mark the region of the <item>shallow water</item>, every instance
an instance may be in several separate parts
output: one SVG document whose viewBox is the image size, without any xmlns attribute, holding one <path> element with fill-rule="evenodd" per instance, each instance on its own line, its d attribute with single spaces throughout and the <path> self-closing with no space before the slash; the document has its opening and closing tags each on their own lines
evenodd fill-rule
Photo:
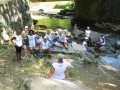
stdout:
<svg viewBox="0 0 120 90">
<path fill-rule="evenodd" d="M 38 20 L 37 25 L 36 23 L 35 27 L 38 27 L 38 25 L 44 25 L 48 27 L 49 28 L 55 28 L 59 26 L 61 26 L 63 28 L 70 29 L 71 27 L 71 20 L 69 19 L 65 19 L 51 18 L 45 18 Z"/>
</svg>

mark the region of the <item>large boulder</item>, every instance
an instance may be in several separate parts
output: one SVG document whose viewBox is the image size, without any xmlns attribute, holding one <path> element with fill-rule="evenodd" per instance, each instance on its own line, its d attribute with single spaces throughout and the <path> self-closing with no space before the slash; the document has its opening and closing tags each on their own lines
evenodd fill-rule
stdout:
<svg viewBox="0 0 120 90">
<path fill-rule="evenodd" d="M 74 35 L 79 35 L 84 33 L 84 31 L 78 29 L 74 29 L 73 32 Z"/>
<path fill-rule="evenodd" d="M 106 46 L 102 46 L 101 48 L 100 46 L 100 51 L 102 52 L 106 52 L 107 48 Z"/>
<path fill-rule="evenodd" d="M 19 88 L 19 90 L 88 90 L 88 88 L 86 86 L 80 85 L 79 86 L 71 82 L 63 80 L 59 80 L 47 79 L 40 77 L 32 77 L 28 79 L 23 81 L 23 82 Z"/>
<path fill-rule="evenodd" d="M 98 42 L 100 38 L 100 33 L 92 31 L 91 32 L 91 37 L 90 35 L 92 42 Z"/>
</svg>

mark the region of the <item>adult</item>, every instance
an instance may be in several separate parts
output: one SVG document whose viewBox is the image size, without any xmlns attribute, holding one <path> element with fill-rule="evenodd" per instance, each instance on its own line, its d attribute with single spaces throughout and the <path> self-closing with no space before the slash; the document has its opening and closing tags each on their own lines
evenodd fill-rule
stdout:
<svg viewBox="0 0 120 90">
<path fill-rule="evenodd" d="M 86 27 L 88 28 L 85 30 L 85 37 L 88 37 L 89 39 L 91 32 L 90 27 Z"/>
<path fill-rule="evenodd" d="M 39 51 L 39 48 L 43 40 L 42 36 L 36 35 L 35 41 L 36 39 L 36 45 L 35 49 L 36 51 L 36 55 Z"/>
<path fill-rule="evenodd" d="M 21 53 L 23 42 L 22 38 L 21 33 L 18 29 L 16 32 L 16 35 L 11 38 L 11 41 L 14 45 L 16 50 L 16 54 L 17 60 L 21 60 Z"/>
<path fill-rule="evenodd" d="M 29 28 L 28 26 L 25 26 L 24 30 L 22 32 L 23 43 L 24 53 L 24 58 L 27 58 L 28 56 L 28 47 L 29 43 L 28 40 Z"/>
<path fill-rule="evenodd" d="M 99 42 L 100 46 L 102 46 L 106 45 L 106 41 L 104 36 L 102 34 L 100 37 L 100 41 Z"/>
<path fill-rule="evenodd" d="M 85 39 L 82 44 L 82 47 L 84 51 L 92 52 L 95 56 L 95 58 L 98 54 L 95 52 L 94 48 L 90 47 L 88 47 L 87 40 L 88 42 L 88 38 L 85 38 Z"/>
<path fill-rule="evenodd" d="M 68 65 L 66 61 L 64 61 L 64 55 L 62 54 L 58 54 L 57 60 L 59 61 L 53 63 L 49 73 L 48 76 L 49 78 L 62 80 L 67 79 L 71 79 L 69 78 L 68 69 Z"/>
<path fill-rule="evenodd" d="M 51 53 L 49 40 L 48 42 L 47 37 L 44 37 L 44 38 L 40 45 L 40 52 L 43 56 L 43 52 L 48 52 L 48 57 L 51 58 Z"/>
<path fill-rule="evenodd" d="M 68 46 L 67 39 L 65 34 L 61 34 L 63 33 L 61 31 L 59 34 L 59 38 L 60 44 L 61 42 L 68 51 Z"/>
<path fill-rule="evenodd" d="M 29 33 L 28 38 L 29 42 L 29 46 L 31 54 L 31 58 L 29 59 L 33 60 L 34 58 L 34 50 L 36 46 L 36 40 L 35 42 L 36 35 L 34 35 L 34 31 L 32 30 L 30 30 Z"/>
<path fill-rule="evenodd" d="M 45 36 L 46 37 L 48 41 L 53 42 L 53 40 L 54 36 L 52 35 L 50 30 L 47 30 L 47 32 Z"/>
</svg>

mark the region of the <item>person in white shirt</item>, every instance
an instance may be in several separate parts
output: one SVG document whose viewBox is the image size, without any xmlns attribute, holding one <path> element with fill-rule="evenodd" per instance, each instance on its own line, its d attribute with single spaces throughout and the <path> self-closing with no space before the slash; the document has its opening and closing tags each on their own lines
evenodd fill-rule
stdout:
<svg viewBox="0 0 120 90">
<path fill-rule="evenodd" d="M 101 34 L 100 41 L 101 42 L 99 42 L 101 46 L 102 46 L 106 45 L 106 41 L 104 36 L 102 35 Z"/>
<path fill-rule="evenodd" d="M 11 42 L 15 45 L 16 50 L 16 54 L 17 60 L 21 60 L 21 53 L 23 42 L 22 35 L 21 37 L 21 33 L 18 29 L 16 32 L 16 35 L 11 38 Z"/>
<path fill-rule="evenodd" d="M 33 59 L 34 51 L 35 46 L 36 48 L 36 40 L 35 42 L 36 35 L 34 35 L 34 31 L 32 30 L 30 30 L 29 33 L 28 38 L 29 42 L 29 46 L 31 54 L 31 59 Z"/>
<path fill-rule="evenodd" d="M 36 35 L 35 41 L 36 39 L 36 45 L 35 49 L 38 53 L 40 45 L 41 44 L 43 40 L 42 36 Z"/>
<path fill-rule="evenodd" d="M 82 49 L 85 51 L 92 52 L 95 56 L 95 57 L 99 55 L 95 52 L 94 48 L 90 47 L 88 47 L 87 42 L 89 39 L 88 37 L 85 37 L 85 39 L 82 44 Z"/>
<path fill-rule="evenodd" d="M 65 47 L 68 51 L 68 46 L 67 39 L 65 34 L 61 34 L 63 33 L 61 31 L 59 34 L 59 39 L 60 43 L 64 44 Z"/>
<path fill-rule="evenodd" d="M 48 42 L 47 37 L 44 37 L 44 38 L 40 45 L 40 51 L 41 53 L 46 52 L 48 52 L 48 57 L 51 58 L 51 53 L 49 40 Z"/>
<path fill-rule="evenodd" d="M 66 61 L 64 59 L 64 55 L 62 54 L 58 54 L 57 60 L 59 61 L 53 63 L 49 73 L 48 76 L 49 78 L 62 80 L 67 79 L 71 79 L 69 78 L 68 69 L 68 65 Z"/>
<path fill-rule="evenodd" d="M 53 37 L 50 30 L 48 30 L 46 35 L 44 36 L 46 37 L 48 41 L 53 42 L 54 35 Z"/>
<path fill-rule="evenodd" d="M 85 37 L 88 37 L 89 39 L 91 32 L 90 27 L 86 27 L 88 28 L 85 30 Z"/>
</svg>

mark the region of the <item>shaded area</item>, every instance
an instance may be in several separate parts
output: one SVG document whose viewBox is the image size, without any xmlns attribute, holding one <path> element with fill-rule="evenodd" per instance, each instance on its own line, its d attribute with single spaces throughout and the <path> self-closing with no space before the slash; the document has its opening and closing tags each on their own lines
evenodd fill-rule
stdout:
<svg viewBox="0 0 120 90">
<path fill-rule="evenodd" d="M 5 25 L 10 28 L 7 29 L 11 30 L 11 29 L 15 30 L 16 29 L 21 29 L 19 30 L 23 29 L 23 26 L 27 24 L 29 24 L 30 20 L 31 19 L 29 14 L 26 12 L 30 9 L 29 8 L 27 0 L 9 0 L 11 1 L 5 2 L 2 4 L 0 4 L 0 18 L 1 22 L 5 24 Z"/>
</svg>

